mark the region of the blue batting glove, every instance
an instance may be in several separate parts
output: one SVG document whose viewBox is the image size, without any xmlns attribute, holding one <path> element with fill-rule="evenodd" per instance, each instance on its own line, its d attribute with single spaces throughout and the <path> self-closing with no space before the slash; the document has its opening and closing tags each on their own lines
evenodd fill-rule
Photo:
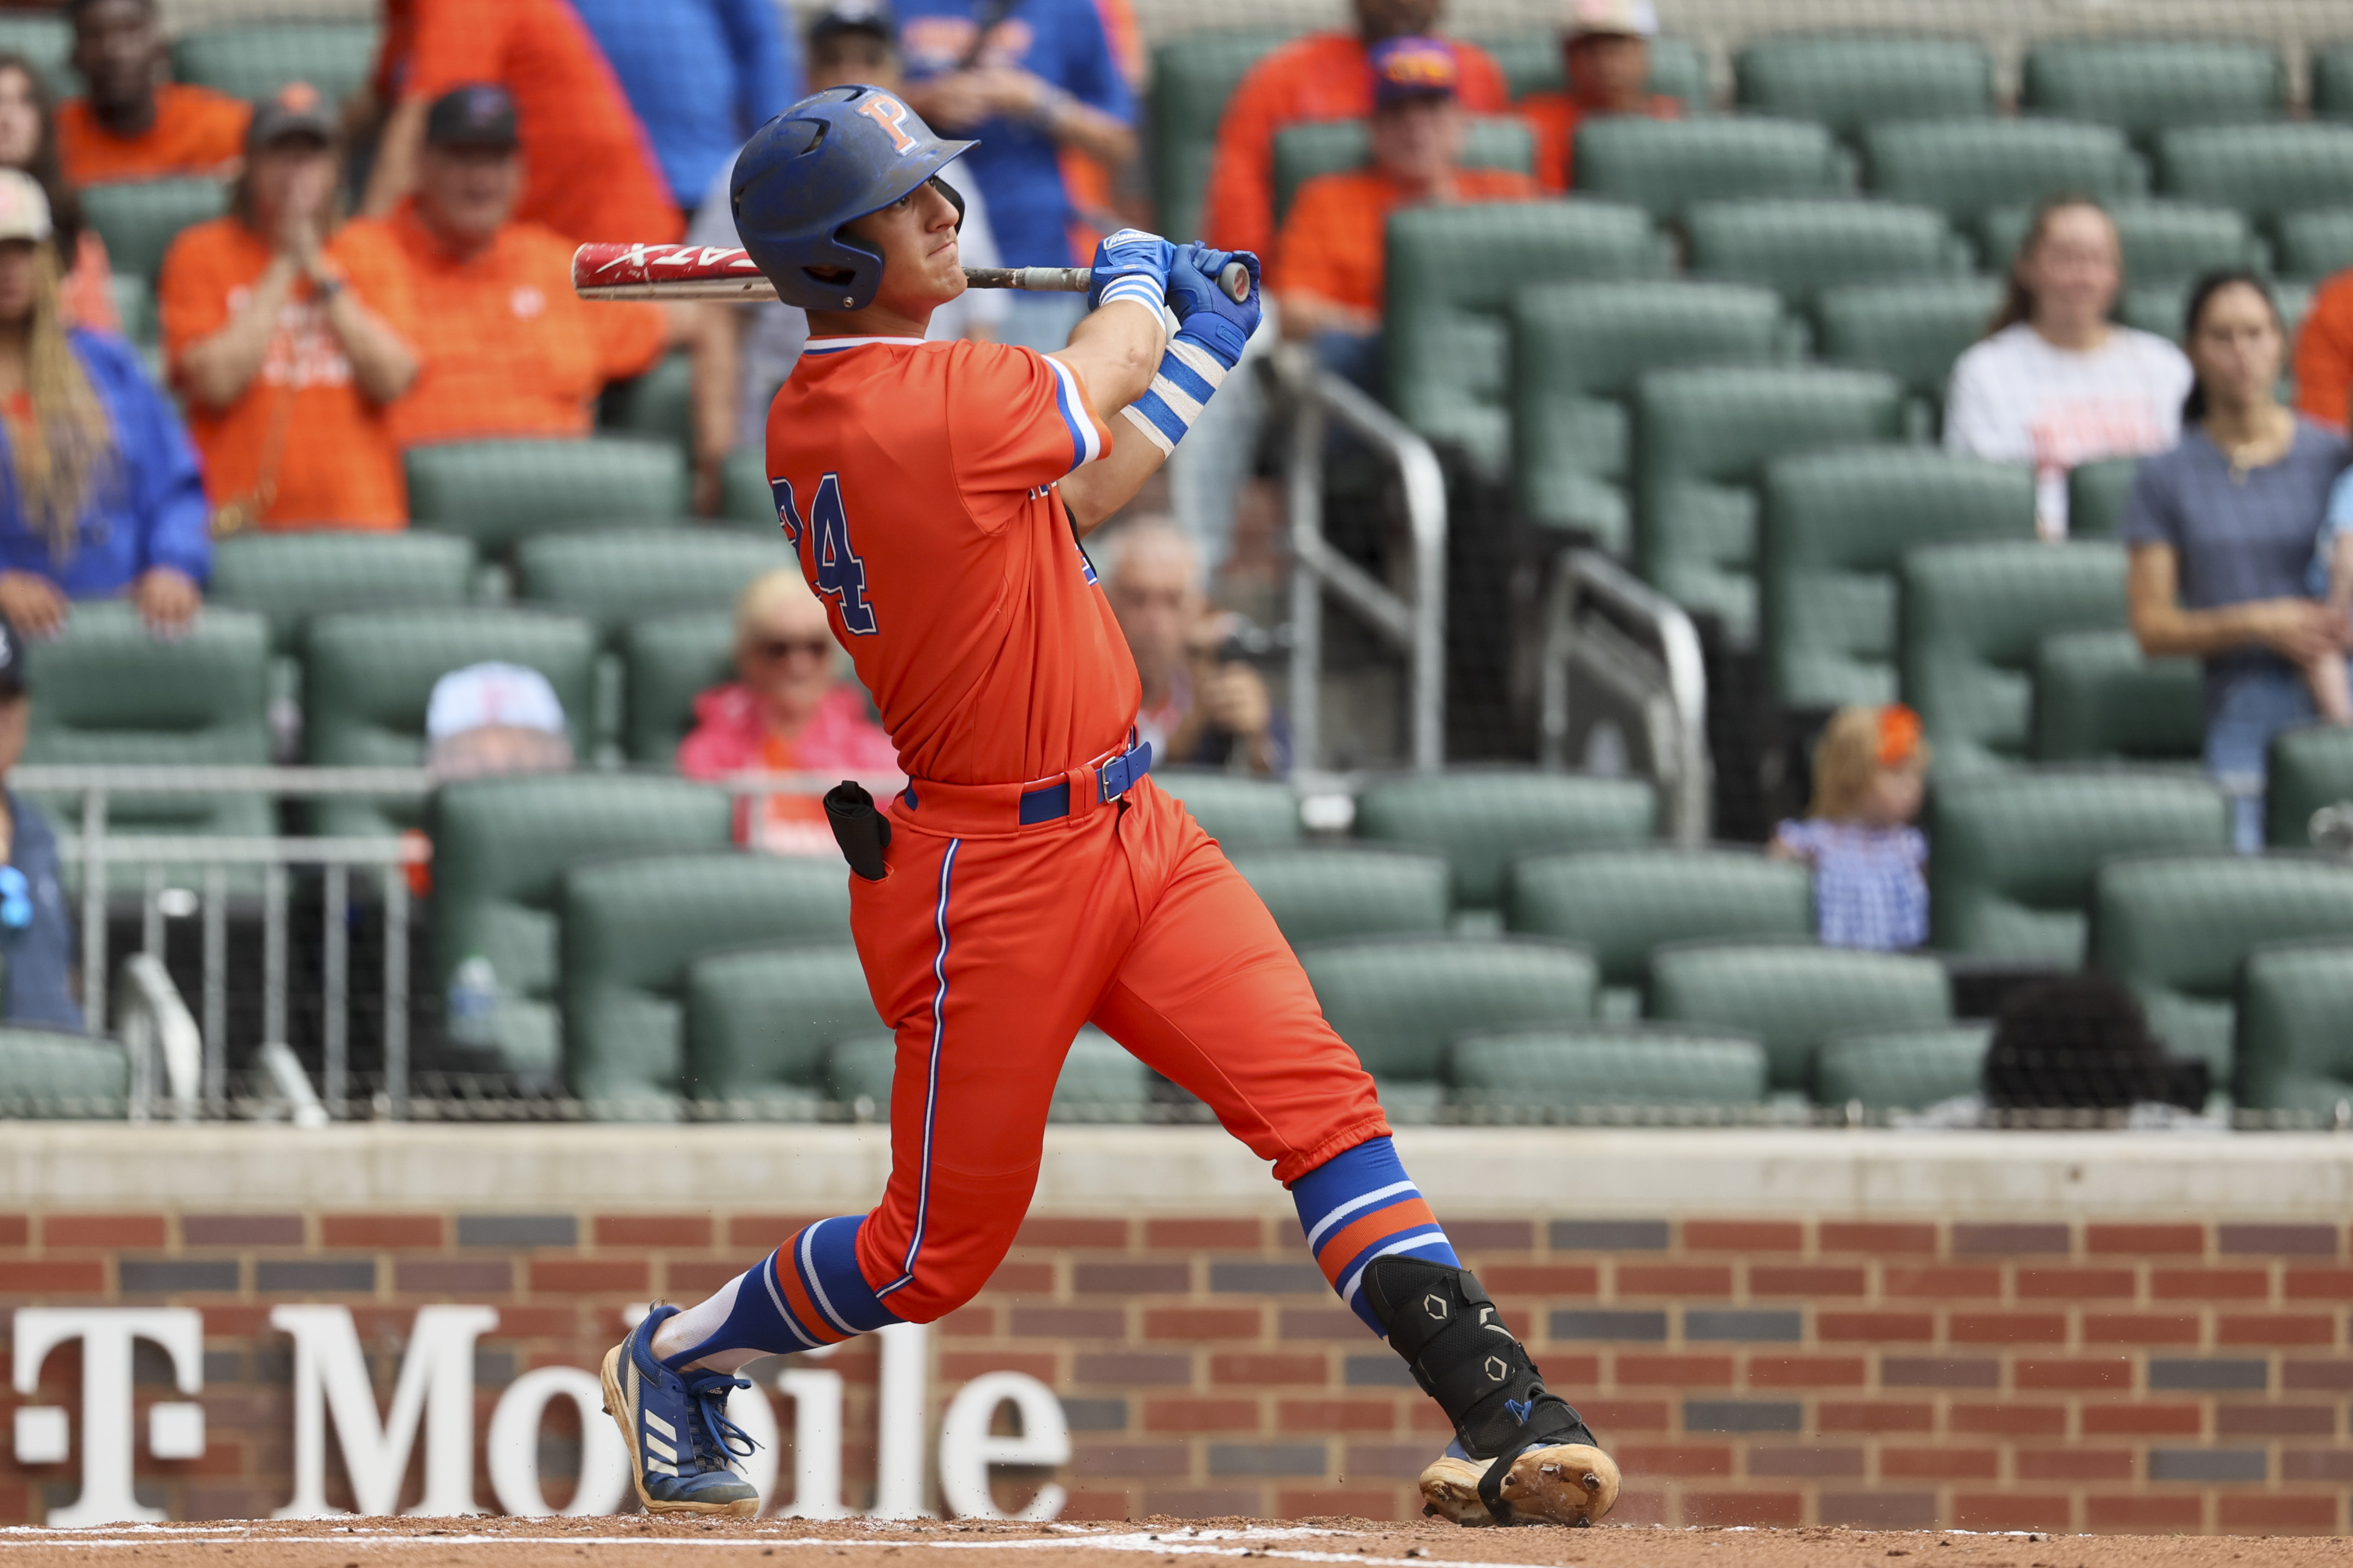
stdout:
<svg viewBox="0 0 2353 1568">
<path fill-rule="evenodd" d="M 1102 239 L 1095 250 L 1086 303 L 1092 310 L 1116 299 L 1133 299 L 1157 312 L 1166 298 L 1170 260 L 1176 248 L 1162 237 L 1135 229 L 1123 229 Z"/>
<path fill-rule="evenodd" d="M 1261 271 L 1258 257 L 1249 252 L 1230 252 L 1191 244 L 1176 247 L 1167 275 L 1167 305 L 1179 322 L 1178 338 L 1195 342 L 1229 370 L 1240 361 L 1245 344 L 1260 324 L 1262 310 L 1260 289 Z M 1226 293 L 1219 277 L 1230 262 L 1240 261 L 1248 269 L 1250 285 L 1245 300 L 1238 302 Z"/>
</svg>

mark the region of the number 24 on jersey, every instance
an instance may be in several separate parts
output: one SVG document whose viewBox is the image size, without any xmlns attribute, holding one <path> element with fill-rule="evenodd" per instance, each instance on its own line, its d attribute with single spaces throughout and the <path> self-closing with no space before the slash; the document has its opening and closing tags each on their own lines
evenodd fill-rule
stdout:
<svg viewBox="0 0 2353 1568">
<path fill-rule="evenodd" d="M 770 480 L 781 526 L 796 549 L 808 531 L 817 592 L 837 601 L 845 628 L 853 635 L 872 635 L 878 628 L 873 608 L 866 598 L 866 570 L 863 561 L 851 551 L 848 522 L 837 474 L 828 472 L 820 480 L 811 503 L 807 524 L 803 522 L 789 479 L 779 478 Z"/>
</svg>

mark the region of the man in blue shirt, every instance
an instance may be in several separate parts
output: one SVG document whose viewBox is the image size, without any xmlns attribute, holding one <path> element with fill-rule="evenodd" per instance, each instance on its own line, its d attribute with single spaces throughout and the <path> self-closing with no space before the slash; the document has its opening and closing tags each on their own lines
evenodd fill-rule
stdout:
<svg viewBox="0 0 2353 1568">
<path fill-rule="evenodd" d="M 776 0 L 573 0 L 575 7 L 606 54 L 631 105 L 646 127 L 675 202 L 691 214 L 717 172 L 728 165 L 749 133 L 799 98 L 802 79 L 793 37 L 780 26 Z"/>
<path fill-rule="evenodd" d="M 1070 147 L 1115 169 L 1134 156 L 1134 104 L 1093 0 L 902 0 L 898 14 L 908 102 L 940 133 L 979 140 L 961 162 L 985 195 L 999 251 L 1008 267 L 1081 265 L 1069 233 L 1075 212 L 1060 168 L 1061 151 Z M 1079 295 L 1029 294 L 1016 297 L 1002 340 L 1043 350 L 1060 348 L 1084 305 Z"/>
<path fill-rule="evenodd" d="M 84 1020 L 71 991 L 76 934 L 60 883 L 57 842 L 51 825 L 35 805 L 5 785 L 5 776 L 20 758 L 26 742 L 31 702 L 25 680 L 24 645 L 13 626 L 0 617 L 0 966 L 5 966 L 5 1016 L 8 1023 L 80 1030 Z"/>
</svg>

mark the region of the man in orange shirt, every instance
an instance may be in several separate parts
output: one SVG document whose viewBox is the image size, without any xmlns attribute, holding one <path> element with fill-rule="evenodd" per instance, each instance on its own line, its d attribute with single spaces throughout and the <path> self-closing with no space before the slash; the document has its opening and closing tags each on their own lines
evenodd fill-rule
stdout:
<svg viewBox="0 0 2353 1568">
<path fill-rule="evenodd" d="M 433 102 L 425 119 L 417 192 L 383 223 L 358 223 L 353 229 L 387 231 L 411 269 L 425 368 L 414 388 L 390 412 L 399 445 L 498 436 L 579 437 L 590 430 L 593 400 L 608 382 L 643 373 L 670 340 L 670 317 L 660 305 L 632 305 L 623 310 L 581 301 L 570 288 L 571 239 L 512 216 L 524 178 L 513 101 L 501 86 L 484 84 L 458 89 Z"/>
<path fill-rule="evenodd" d="M 1430 35 L 1437 22 L 1442 0 L 1354 0 L 1357 33 L 1317 33 L 1296 40 L 1264 58 L 1243 79 L 1225 110 L 1212 165 L 1202 226 L 1208 240 L 1221 248 L 1269 253 L 1274 239 L 1272 153 L 1275 132 L 1293 122 L 1365 118 L 1374 107 L 1366 60 L 1370 47 L 1390 38 Z M 1468 43 L 1446 40 L 1457 61 L 1460 101 L 1472 113 L 1503 113 L 1508 106 L 1508 89 L 1502 70 L 1485 52 Z"/>
<path fill-rule="evenodd" d="M 1639 114 L 1662 119 L 1679 118 L 1682 105 L 1672 97 L 1647 92 L 1651 42 L 1659 28 L 1651 0 L 1567 0 L 1562 45 L 1568 91 L 1532 93 L 1514 106 L 1535 132 L 1537 180 L 1549 192 L 1566 192 L 1573 184 L 1574 142 L 1577 127 L 1588 115 Z"/>
<path fill-rule="evenodd" d="M 1377 363 L 1385 278 L 1385 225 L 1391 211 L 1427 204 L 1531 200 L 1542 195 L 1535 182 L 1519 173 L 1460 166 L 1467 129 L 1459 97 L 1458 57 L 1443 39 L 1403 37 L 1377 44 L 1367 57 L 1374 108 L 1370 122 L 1372 162 L 1368 167 L 1317 176 L 1301 185 L 1282 227 L 1271 273 L 1283 336 L 1314 342 L 1328 367 L 1369 384 Z"/>
<path fill-rule="evenodd" d="M 2310 417 L 2343 432 L 2348 426 L 2348 404 L 2353 402 L 2353 268 L 2327 279 L 2315 294 L 2295 340 L 2293 366 L 2297 409 Z"/>
<path fill-rule="evenodd" d="M 184 396 L 217 528 L 400 527 L 407 518 L 403 477 L 385 411 L 417 379 L 418 323 L 406 261 L 378 225 L 331 229 L 338 169 L 332 115 L 314 88 L 296 82 L 257 109 L 230 215 L 185 230 L 169 248 L 160 277 L 160 311 L 169 376 Z"/>
<path fill-rule="evenodd" d="M 157 26 L 153 0 L 77 0 L 68 7 L 74 36 L 71 63 L 85 83 L 85 96 L 66 101 L 57 111 L 56 132 L 63 174 L 76 186 L 180 176 L 227 176 L 241 153 L 251 109 L 244 102 L 210 89 L 168 82 L 164 39 Z"/>
<path fill-rule="evenodd" d="M 683 216 L 671 200 L 649 142 L 603 53 L 575 13 L 562 0 L 385 0 L 384 40 L 371 86 L 378 105 L 387 111 L 362 210 L 370 216 L 385 216 L 417 184 L 427 106 L 459 86 L 495 81 L 513 96 L 519 114 L 527 179 L 515 216 L 573 242 L 671 242 L 683 231 Z"/>
</svg>

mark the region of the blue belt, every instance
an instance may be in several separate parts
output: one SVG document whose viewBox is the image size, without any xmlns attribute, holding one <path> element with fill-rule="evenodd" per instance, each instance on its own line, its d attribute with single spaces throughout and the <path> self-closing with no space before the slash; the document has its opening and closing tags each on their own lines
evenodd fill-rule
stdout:
<svg viewBox="0 0 2353 1568">
<path fill-rule="evenodd" d="M 1151 742 L 1143 742 L 1096 767 L 1098 800 L 1104 805 L 1117 800 L 1150 770 L 1154 761 Z M 1066 779 L 1024 793 L 1019 799 L 1018 820 L 1023 826 L 1055 820 L 1071 816 L 1071 782 Z"/>
</svg>

